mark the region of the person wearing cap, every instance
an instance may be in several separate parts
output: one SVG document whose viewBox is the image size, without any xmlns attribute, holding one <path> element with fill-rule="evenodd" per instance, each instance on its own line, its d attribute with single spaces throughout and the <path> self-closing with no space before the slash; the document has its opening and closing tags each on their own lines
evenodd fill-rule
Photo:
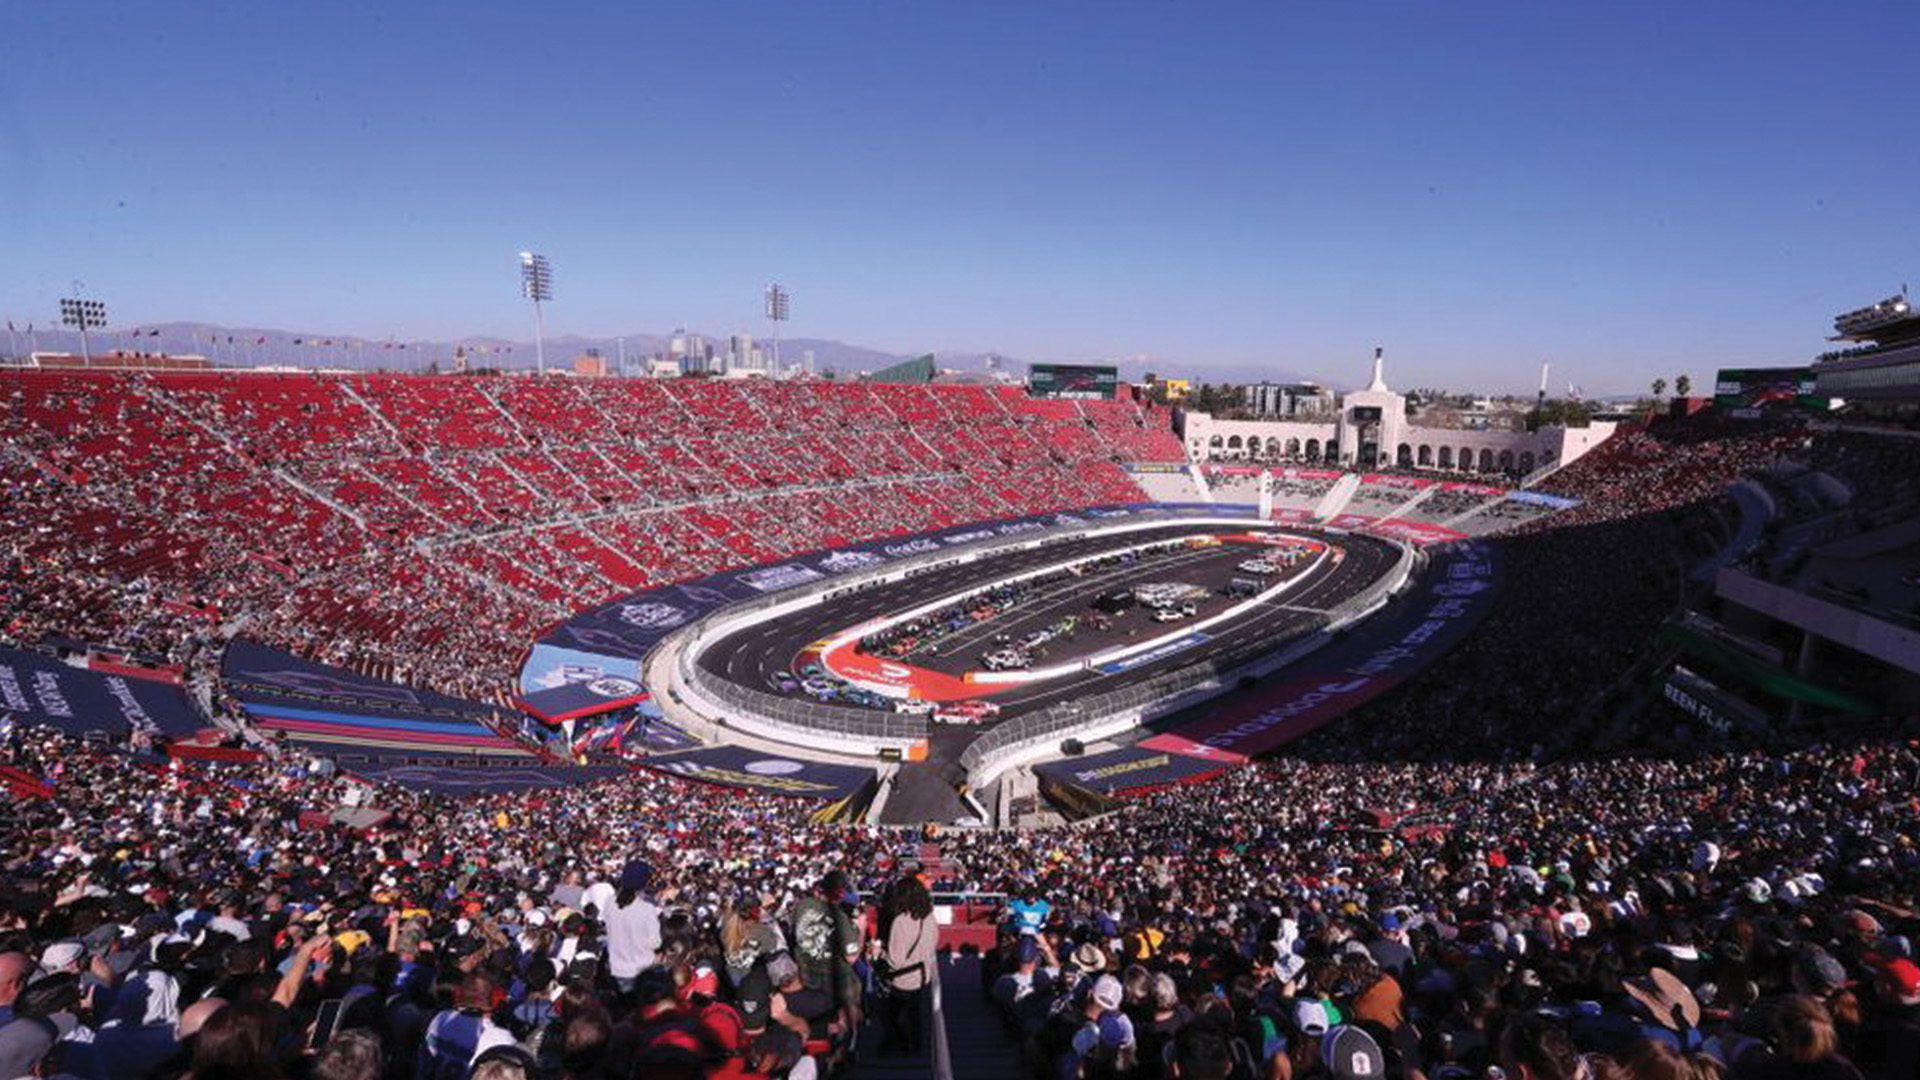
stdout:
<svg viewBox="0 0 1920 1080">
<path fill-rule="evenodd" d="M 794 1033 L 804 1041 L 828 1040 L 839 1035 L 845 1030 L 830 996 L 826 991 L 806 986 L 797 963 L 792 957 L 782 954 L 768 963 L 768 972 L 773 988 L 768 1011 L 771 1022 Z"/>
<path fill-rule="evenodd" d="M 1399 912 L 1387 911 L 1378 921 L 1378 935 L 1364 947 L 1374 964 L 1396 978 L 1401 977 L 1414 961 L 1414 954 L 1406 939 L 1405 927 Z"/>
<path fill-rule="evenodd" d="M 1700 1028 L 1701 1013 L 1698 999 L 1687 985 L 1671 971 L 1656 966 L 1645 975 L 1623 980 L 1622 989 L 1635 1009 L 1639 1022 L 1638 1037 L 1664 1043 L 1683 1054 L 1699 1050 L 1704 1041 Z"/>
<path fill-rule="evenodd" d="M 1920 966 L 1904 956 L 1889 961 L 1879 960 L 1874 985 L 1878 1006 L 1876 1018 L 1882 1038 L 1868 1051 L 1876 1056 L 1880 1076 L 1920 1076 Z"/>
<path fill-rule="evenodd" d="M 654 965 L 662 941 L 660 910 L 645 893 L 652 879 L 652 868 L 648 863 L 636 860 L 628 863 L 623 870 L 609 908 L 600 912 L 600 919 L 606 930 L 608 972 L 623 993 L 630 993 L 639 974 Z"/>
<path fill-rule="evenodd" d="M 38 977 L 59 974 L 80 975 L 88 965 L 90 959 L 85 945 L 80 941 L 69 939 L 51 943 L 42 951 L 38 969 Z"/>
<path fill-rule="evenodd" d="M 1103 974 L 1077 987 L 1078 1011 L 1061 1011 L 1042 1038 L 1057 1075 L 1068 1077 L 1104 1073 L 1126 1075 L 1132 1068 L 1138 1052 L 1138 1044 L 1132 1022 L 1122 1009 L 1125 989 L 1119 979 L 1109 974 Z"/>
<path fill-rule="evenodd" d="M 1320 1060 L 1327 1076 L 1334 1080 L 1375 1080 L 1385 1077 L 1387 1066 L 1386 1057 L 1378 1043 L 1365 1028 L 1352 1024 L 1341 1024 L 1328 1030 L 1320 1040 Z"/>
</svg>

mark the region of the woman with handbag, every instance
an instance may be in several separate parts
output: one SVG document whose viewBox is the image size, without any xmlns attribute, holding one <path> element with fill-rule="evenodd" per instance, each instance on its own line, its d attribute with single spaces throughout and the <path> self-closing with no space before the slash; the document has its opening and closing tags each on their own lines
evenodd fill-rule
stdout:
<svg viewBox="0 0 1920 1080">
<path fill-rule="evenodd" d="M 889 895 L 883 920 L 885 946 L 876 974 L 883 996 L 882 1018 L 885 1030 L 880 1053 L 919 1053 L 923 1045 L 923 998 L 933 976 L 938 929 L 929 892 L 918 878 L 909 874 L 895 883 Z"/>
</svg>

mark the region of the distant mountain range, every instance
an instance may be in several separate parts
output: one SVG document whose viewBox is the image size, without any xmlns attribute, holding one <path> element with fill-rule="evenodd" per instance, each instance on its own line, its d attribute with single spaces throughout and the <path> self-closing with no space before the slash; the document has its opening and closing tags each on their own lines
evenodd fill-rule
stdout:
<svg viewBox="0 0 1920 1080">
<path fill-rule="evenodd" d="M 458 351 L 465 350 L 469 366 L 529 370 L 536 365 L 534 342 L 479 336 L 434 341 L 367 338 L 329 333 L 189 322 L 167 322 L 89 333 L 89 345 L 96 354 L 118 349 L 175 354 L 200 353 L 224 367 L 281 366 L 350 370 L 451 371 Z M 782 363 L 798 363 L 811 349 L 816 370 L 850 375 L 879 369 L 923 353 L 896 353 L 829 339 L 797 338 L 780 341 Z M 637 371 L 646 358 L 667 351 L 669 334 L 637 333 L 620 338 L 559 335 L 544 342 L 549 366 L 568 367 L 574 358 L 595 349 L 611 363 L 619 357 L 622 339 L 629 364 Z M 76 331 L 35 326 L 30 340 L 25 324 L 16 324 L 3 347 L 24 356 L 30 349 L 79 353 L 82 339 Z M 1305 375 L 1238 365 L 1208 369 L 1205 381 L 1300 381 Z M 991 353 L 928 350 L 941 368 L 975 372 L 985 371 Z M 1156 366 L 1149 360 L 1131 358 L 1118 362 L 1122 379 L 1137 380 Z M 1024 376 L 1028 360 L 996 355 L 999 369 Z M 717 354 L 725 354 L 727 335 L 705 334 Z M 1180 369 L 1169 365 L 1158 373 L 1179 377 Z"/>
</svg>

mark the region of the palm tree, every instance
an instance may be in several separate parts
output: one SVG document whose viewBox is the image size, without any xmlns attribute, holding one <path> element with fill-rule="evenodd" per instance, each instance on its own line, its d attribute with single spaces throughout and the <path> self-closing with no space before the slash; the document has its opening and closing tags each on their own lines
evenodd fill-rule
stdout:
<svg viewBox="0 0 1920 1080">
<path fill-rule="evenodd" d="M 1663 378 L 1655 378 L 1652 382 L 1651 387 L 1653 395 L 1656 399 L 1663 396 L 1667 386 L 1667 381 Z"/>
<path fill-rule="evenodd" d="M 1684 397 L 1689 396 L 1691 387 L 1691 380 L 1689 375 L 1685 374 L 1681 374 L 1676 377 L 1674 385 L 1677 396 Z"/>
</svg>

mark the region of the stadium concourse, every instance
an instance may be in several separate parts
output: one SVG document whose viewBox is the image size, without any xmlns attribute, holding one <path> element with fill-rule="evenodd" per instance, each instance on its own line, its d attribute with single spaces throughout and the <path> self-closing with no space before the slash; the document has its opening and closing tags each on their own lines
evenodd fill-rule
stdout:
<svg viewBox="0 0 1920 1080">
<path fill-rule="evenodd" d="M 1436 543 L 1419 594 L 1291 667 L 1202 709 L 1219 739 L 1285 729 L 1285 756 L 1145 787 L 1074 785 L 1089 819 L 1021 829 L 881 828 L 821 812 L 853 798 L 825 777 L 812 797 L 700 781 L 762 762 L 648 770 L 599 752 L 582 768 L 537 720 L 513 716 L 514 671 L 572 616 L 668 588 L 690 601 L 766 568 L 911 539 L 1150 512 L 1135 476 L 1182 463 L 1164 418 L 1126 402 L 1048 402 L 983 388 L 391 376 L 8 373 L 0 475 L 8 517 L 1 779 L 14 797 L 0 834 L 0 1076 L 179 1077 L 1071 1076 L 1076 1077 L 1902 1077 L 1920 1074 L 1920 763 L 1911 722 L 1847 703 L 1894 681 L 1843 666 L 1771 679 L 1794 703 L 1768 725 L 1726 728 L 1678 713 L 1646 688 L 1703 563 L 1824 589 L 1856 546 L 1914 498 L 1920 442 L 1782 417 L 1733 423 L 1711 414 L 1638 423 L 1528 490 L 1415 474 L 1255 475 L 1283 530 L 1435 524 L 1471 539 Z M 689 733 L 642 713 L 630 744 L 653 765 L 690 761 Z M 1391 667 L 1415 638 L 1445 643 L 1418 670 Z M 602 697 L 638 699 L 621 675 L 594 672 Z"/>
</svg>

